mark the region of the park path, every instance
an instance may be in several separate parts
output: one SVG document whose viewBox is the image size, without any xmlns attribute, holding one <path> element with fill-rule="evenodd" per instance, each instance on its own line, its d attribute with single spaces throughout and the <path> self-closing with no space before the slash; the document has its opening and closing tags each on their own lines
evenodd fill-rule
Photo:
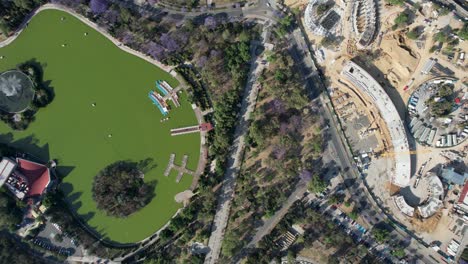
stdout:
<svg viewBox="0 0 468 264">
<path fill-rule="evenodd" d="M 212 227 L 212 232 L 208 243 L 209 251 L 205 259 L 205 264 L 214 264 L 218 262 L 225 230 L 228 222 L 231 203 L 234 196 L 237 176 L 239 173 L 243 158 L 243 154 L 245 145 L 245 137 L 248 131 L 250 115 L 254 110 L 260 86 L 257 82 L 259 76 L 265 67 L 261 62 L 262 58 L 258 58 L 255 53 L 258 42 L 252 42 L 251 47 L 251 65 L 249 75 L 241 103 L 241 108 L 239 114 L 239 122 L 235 130 L 234 137 L 230 153 L 227 162 L 227 167 L 218 200 L 218 204 Z M 265 37 L 260 45 L 265 44 Z M 265 33 L 268 29 L 265 25 L 264 31 Z"/>
<path fill-rule="evenodd" d="M 43 5 L 32 12 L 28 15 L 16 31 L 8 38 L 0 42 L 0 48 L 10 45 L 23 31 L 34 16 L 45 10 L 57 10 L 66 12 L 100 33 L 104 36 L 120 49 L 128 53 L 138 57 L 168 72 L 179 81 L 180 85 L 184 85 L 185 81 L 174 71 L 174 67 L 165 65 L 158 61 L 148 56 L 125 45 L 117 39 L 110 35 L 107 31 L 96 24 L 90 21 L 85 17 L 77 13 L 71 9 L 60 5 L 48 3 L 48 4 Z M 168 221 L 165 225 L 152 235 L 139 242 L 141 245 L 135 250 L 121 257 L 115 259 L 116 262 L 109 260 L 107 260 L 90 255 L 81 257 L 69 257 L 67 260 L 74 262 L 91 263 L 95 262 L 117 263 L 144 250 L 158 240 L 159 233 L 169 225 L 170 221 Z M 206 162 L 202 147 L 200 155 L 205 161 L 198 164 L 204 166 Z M 171 219 L 178 215 L 182 209 L 179 209 Z M 203 172 L 203 168 L 197 168 L 197 172 Z M 86 229 L 88 228 L 84 225 L 81 225 Z"/>
<path fill-rule="evenodd" d="M 104 29 L 100 27 L 96 24 L 90 21 L 85 17 L 77 13 L 73 10 L 69 8 L 60 5 L 54 4 L 49 3 L 41 6 L 27 16 L 25 20 L 15 32 L 15 33 L 0 43 L 0 49 L 12 43 L 20 34 L 35 15 L 45 10 L 57 10 L 66 12 L 100 33 L 108 39 L 120 49 L 124 51 L 140 58 L 170 73 L 173 69 L 173 67 L 165 65 L 158 61 L 148 56 L 125 45 L 117 39 L 112 36 Z M 174 73 L 171 74 L 176 77 Z"/>
</svg>

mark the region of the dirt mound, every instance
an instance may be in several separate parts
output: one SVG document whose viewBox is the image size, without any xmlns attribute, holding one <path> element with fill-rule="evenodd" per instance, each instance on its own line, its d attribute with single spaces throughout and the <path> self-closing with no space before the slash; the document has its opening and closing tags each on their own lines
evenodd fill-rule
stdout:
<svg viewBox="0 0 468 264">
<path fill-rule="evenodd" d="M 381 56 L 375 61 L 375 65 L 386 75 L 386 77 L 394 87 L 399 87 L 410 78 L 413 69 L 417 67 L 419 60 L 419 54 L 413 50 L 405 43 L 405 39 L 403 33 L 397 32 L 384 37 L 381 44 Z"/>
</svg>

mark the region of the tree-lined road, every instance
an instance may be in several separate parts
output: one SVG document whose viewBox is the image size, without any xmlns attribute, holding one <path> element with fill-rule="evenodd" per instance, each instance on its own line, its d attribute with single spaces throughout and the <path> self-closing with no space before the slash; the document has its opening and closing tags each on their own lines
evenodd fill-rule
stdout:
<svg viewBox="0 0 468 264">
<path fill-rule="evenodd" d="M 261 62 L 261 58 L 257 58 L 256 54 L 257 44 L 252 42 L 251 49 L 251 65 L 248 79 L 243 95 L 239 117 L 239 121 L 234 134 L 234 140 L 231 148 L 231 152 L 228 158 L 227 164 L 227 168 L 218 199 L 218 204 L 212 227 L 212 231 L 208 245 L 210 249 L 205 259 L 205 264 L 213 264 L 218 262 L 225 230 L 228 222 L 231 203 L 234 196 L 236 181 L 242 163 L 245 144 L 245 136 L 248 134 L 250 114 L 254 111 L 258 93 L 260 87 L 256 81 L 265 66 Z M 269 29 L 264 26 L 264 31 Z M 265 43 L 265 39 L 263 39 L 263 44 Z"/>
</svg>

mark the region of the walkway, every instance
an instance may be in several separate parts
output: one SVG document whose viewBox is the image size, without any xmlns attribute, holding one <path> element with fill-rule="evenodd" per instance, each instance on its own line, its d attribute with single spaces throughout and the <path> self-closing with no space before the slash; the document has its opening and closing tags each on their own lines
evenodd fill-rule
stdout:
<svg viewBox="0 0 468 264">
<path fill-rule="evenodd" d="M 66 12 L 100 33 L 112 42 L 120 49 L 124 51 L 140 58 L 168 72 L 178 80 L 181 84 L 185 83 L 183 79 L 173 71 L 174 67 L 164 65 L 160 62 L 138 51 L 132 49 L 126 46 L 103 29 L 83 16 L 71 9 L 57 4 L 52 4 L 48 3 L 38 8 L 28 15 L 13 35 L 0 42 L 0 48 L 6 47 L 14 41 L 21 33 L 25 29 L 27 25 L 35 15 L 45 10 L 57 10 Z M 168 226 L 170 222 L 169 222 L 149 237 L 139 242 L 145 244 L 136 249 L 136 250 L 114 260 L 118 262 L 113 262 L 109 260 L 101 259 L 94 256 L 74 257 L 69 257 L 69 260 L 77 262 L 90 263 L 98 261 L 108 261 L 105 263 L 118 263 L 148 247 L 158 240 L 159 233 Z M 200 152 L 200 157 L 204 159 L 199 161 L 196 173 L 203 172 L 206 161 L 204 148 L 201 145 Z M 89 230 L 84 224 L 79 221 L 83 228 L 88 230 L 89 233 L 94 234 L 93 230 Z M 199 175 L 193 175 L 197 180 L 194 182 L 198 182 Z M 181 209 L 179 209 L 173 217 L 177 216 Z M 193 172 L 183 171 L 186 173 L 193 174 Z M 194 189 L 194 183 L 192 183 L 191 189 Z M 202 135 L 202 142 L 204 140 Z M 75 215 L 78 219 L 80 218 Z"/>
<path fill-rule="evenodd" d="M 298 200 L 302 198 L 303 194 L 307 191 L 308 183 L 301 180 L 297 185 L 293 193 L 291 193 L 287 200 L 283 204 L 281 208 L 271 217 L 264 221 L 264 224 L 258 228 L 254 236 L 251 240 L 246 246 L 246 248 L 252 248 L 256 246 L 256 245 L 264 236 L 269 234 L 276 226 L 282 219 L 286 214 L 294 203 Z"/>
<path fill-rule="evenodd" d="M 34 16 L 42 11 L 47 10 L 57 10 L 64 11 L 78 19 L 90 27 L 94 29 L 103 35 L 113 43 L 119 48 L 124 51 L 140 58 L 168 72 L 170 72 L 174 67 L 164 65 L 160 62 L 151 58 L 148 56 L 138 51 L 132 49 L 126 46 L 118 40 L 112 36 L 104 29 L 100 27 L 96 24 L 90 21 L 85 17 L 77 13 L 73 10 L 69 8 L 60 5 L 54 4 L 45 4 L 32 12 L 20 26 L 20 28 L 11 36 L 0 43 L 0 48 L 4 47 L 12 43 L 19 35 Z"/>
<path fill-rule="evenodd" d="M 239 172 L 243 157 L 245 142 L 245 137 L 248 131 L 250 115 L 254 110 L 257 97 L 260 86 L 255 84 L 259 75 L 264 67 L 258 67 L 261 65 L 260 60 L 257 60 L 255 55 L 256 45 L 252 44 L 251 48 L 252 62 L 250 69 L 249 76 L 245 89 L 240 112 L 239 123 L 235 130 L 233 143 L 230 156 L 228 157 L 226 173 L 222 185 L 215 217 L 213 223 L 211 237 L 210 235 L 208 246 L 210 250 L 205 259 L 205 264 L 212 264 L 217 263 L 219 257 L 225 230 L 229 217 L 230 207 L 234 194 L 236 182 L 236 178 Z"/>
</svg>

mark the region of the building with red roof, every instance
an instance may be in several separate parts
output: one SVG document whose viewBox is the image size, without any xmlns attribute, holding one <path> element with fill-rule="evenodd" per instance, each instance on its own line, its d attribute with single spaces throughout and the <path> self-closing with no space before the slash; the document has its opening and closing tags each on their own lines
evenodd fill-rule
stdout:
<svg viewBox="0 0 468 264">
<path fill-rule="evenodd" d="M 4 183 L 11 192 L 19 199 L 40 196 L 45 192 L 51 181 L 51 176 L 49 168 L 45 165 L 24 159 L 18 158 L 17 157 L 14 169 L 9 171 L 8 175 L 2 175 L 6 178 L 0 183 L 0 187 Z M 1 164 L 6 164 L 5 166 L 11 163 L 15 163 L 15 162 L 7 158 L 3 158 Z"/>
<path fill-rule="evenodd" d="M 18 164 L 17 169 L 21 174 L 25 176 L 28 182 L 29 190 L 26 194 L 27 197 L 38 195 L 42 195 L 50 183 L 51 179 L 50 175 L 50 171 L 48 167 L 42 164 L 41 164 L 23 159 L 18 158 L 17 161 Z"/>
<path fill-rule="evenodd" d="M 459 198 L 458 203 L 468 205 L 468 182 L 466 182 L 463 189 L 462 190 L 462 191 Z"/>
<path fill-rule="evenodd" d="M 211 123 L 201 123 L 199 127 L 201 131 L 206 132 L 207 132 L 213 129 L 213 125 L 212 127 Z"/>
</svg>

